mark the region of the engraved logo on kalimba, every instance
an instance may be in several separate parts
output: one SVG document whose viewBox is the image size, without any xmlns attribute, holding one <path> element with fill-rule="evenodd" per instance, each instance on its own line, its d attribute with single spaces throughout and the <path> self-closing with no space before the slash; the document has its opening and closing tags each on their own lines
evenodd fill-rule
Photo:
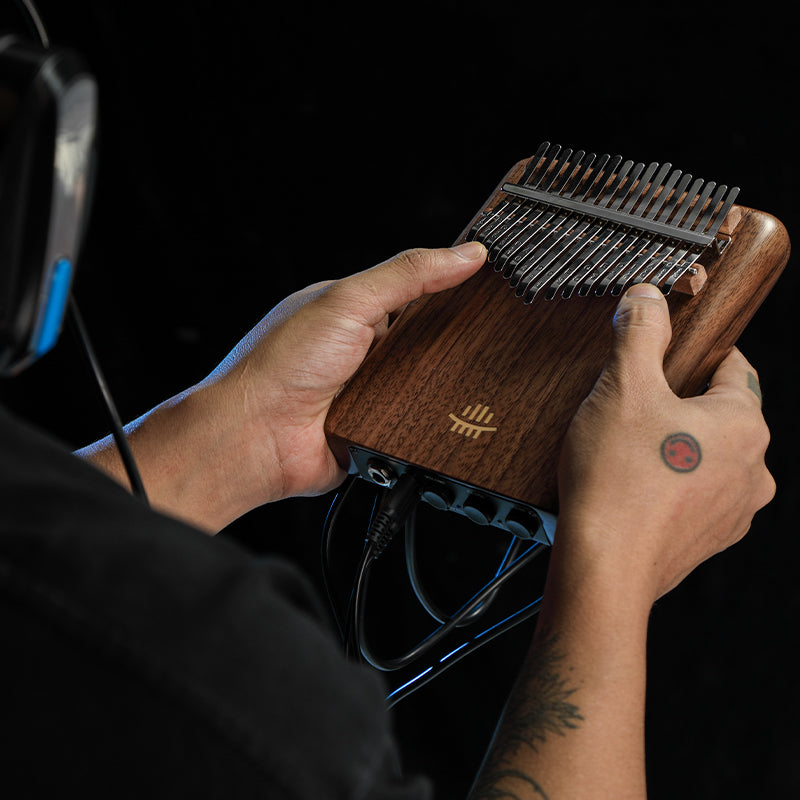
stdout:
<svg viewBox="0 0 800 800">
<path fill-rule="evenodd" d="M 477 439 L 483 433 L 490 433 L 496 431 L 497 427 L 487 425 L 492 419 L 494 415 L 486 405 L 476 404 L 475 406 L 469 405 L 462 411 L 461 417 L 457 416 L 451 412 L 448 416 L 454 422 L 449 431 L 464 435 L 468 438 Z"/>
</svg>

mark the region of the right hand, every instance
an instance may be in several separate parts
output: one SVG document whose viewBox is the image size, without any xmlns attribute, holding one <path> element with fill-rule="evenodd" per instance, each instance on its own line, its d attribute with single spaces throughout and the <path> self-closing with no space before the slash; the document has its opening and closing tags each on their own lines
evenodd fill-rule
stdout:
<svg viewBox="0 0 800 800">
<path fill-rule="evenodd" d="M 614 320 L 614 338 L 611 355 L 599 380 L 574 417 L 564 443 L 559 468 L 560 515 L 555 547 L 562 557 L 611 571 L 611 576 L 639 589 L 651 603 L 675 586 L 700 563 L 739 540 L 749 530 L 754 514 L 774 497 L 775 483 L 763 460 L 770 436 L 762 412 L 756 371 L 735 347 L 717 369 L 705 394 L 682 400 L 671 391 L 663 374 L 663 357 L 671 336 L 668 306 L 660 292 L 645 284 L 631 289 L 620 301 Z M 683 435 L 668 444 L 674 434 Z"/>
</svg>

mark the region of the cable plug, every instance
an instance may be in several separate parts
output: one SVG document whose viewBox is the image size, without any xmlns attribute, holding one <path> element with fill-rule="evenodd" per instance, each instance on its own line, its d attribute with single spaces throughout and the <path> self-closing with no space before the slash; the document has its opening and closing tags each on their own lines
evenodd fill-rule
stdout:
<svg viewBox="0 0 800 800">
<path fill-rule="evenodd" d="M 378 558 L 385 550 L 394 537 L 403 527 L 409 515 L 414 508 L 419 498 L 419 486 L 417 480 L 411 472 L 406 472 L 398 480 L 388 493 L 381 504 L 370 526 L 367 537 L 371 545 L 373 558 Z"/>
</svg>

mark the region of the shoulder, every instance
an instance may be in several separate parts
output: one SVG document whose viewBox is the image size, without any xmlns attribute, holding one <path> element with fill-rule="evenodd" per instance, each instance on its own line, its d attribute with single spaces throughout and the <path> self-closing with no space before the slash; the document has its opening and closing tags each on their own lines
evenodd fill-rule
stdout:
<svg viewBox="0 0 800 800">
<path fill-rule="evenodd" d="M 177 765 L 174 727 L 192 729 L 186 747 L 201 735 L 239 765 L 286 797 L 379 796 L 391 786 L 405 796 L 388 769 L 395 753 L 388 718 L 384 711 L 382 683 L 373 673 L 344 661 L 309 581 L 290 562 L 256 558 L 230 541 L 211 537 L 150 510 L 66 450 L 21 429 L 11 435 L 0 456 L 0 612 L 30 637 L 25 656 L 3 666 L 7 679 L 24 683 L 41 673 L 39 665 L 61 659 L 65 672 L 51 681 L 34 718 L 57 718 L 80 697 L 85 714 L 79 727 L 85 736 L 107 736 L 109 730 L 122 731 L 119 748 L 133 746 L 131 736 L 137 731 L 161 753 L 171 752 Z M 8 447 L 21 449 L 16 460 Z"/>
</svg>

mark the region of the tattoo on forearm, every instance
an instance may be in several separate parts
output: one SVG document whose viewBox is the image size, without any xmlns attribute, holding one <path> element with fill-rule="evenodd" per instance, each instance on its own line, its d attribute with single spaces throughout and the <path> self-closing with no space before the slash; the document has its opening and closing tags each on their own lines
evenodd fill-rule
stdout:
<svg viewBox="0 0 800 800">
<path fill-rule="evenodd" d="M 583 719 L 577 705 L 570 701 L 577 688 L 570 688 L 561 673 L 564 653 L 558 650 L 558 635 L 542 638 L 536 649 L 531 673 L 515 690 L 509 702 L 489 757 L 471 796 L 471 800 L 520 800 L 513 787 L 521 790 L 524 785 L 537 796 L 547 800 L 547 795 L 541 785 L 531 776 L 520 769 L 521 763 L 516 759 L 521 750 L 526 747 L 536 754 L 549 735 L 565 736 L 569 730 L 576 729 Z"/>
<path fill-rule="evenodd" d="M 762 393 L 759 382 L 756 376 L 751 372 L 747 372 L 747 380 L 748 388 L 753 391 L 758 398 L 761 403 L 763 400 Z"/>
<path fill-rule="evenodd" d="M 517 800 L 521 799 L 515 791 L 498 786 L 502 779 L 510 778 L 530 787 L 534 793 L 544 800 L 548 800 L 548 796 L 537 782 L 525 773 L 514 769 L 503 770 L 499 769 L 492 772 L 487 778 L 487 784 L 481 783 L 475 790 L 479 793 L 472 796 L 471 800 Z"/>
<path fill-rule="evenodd" d="M 677 472 L 690 472 L 696 469 L 701 461 L 702 454 L 698 441 L 688 433 L 683 432 L 669 435 L 663 441 L 661 445 L 661 457 L 665 464 L 671 469 Z"/>
</svg>

